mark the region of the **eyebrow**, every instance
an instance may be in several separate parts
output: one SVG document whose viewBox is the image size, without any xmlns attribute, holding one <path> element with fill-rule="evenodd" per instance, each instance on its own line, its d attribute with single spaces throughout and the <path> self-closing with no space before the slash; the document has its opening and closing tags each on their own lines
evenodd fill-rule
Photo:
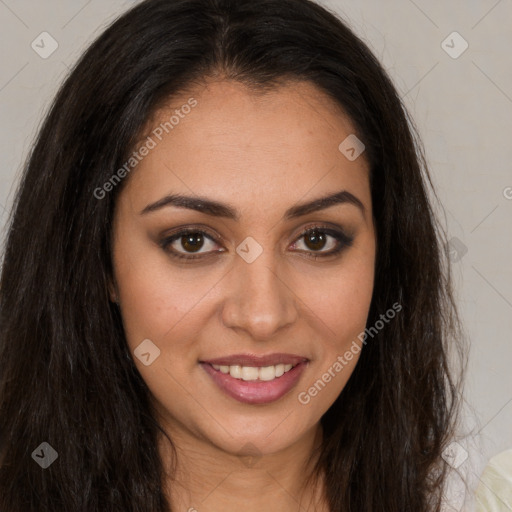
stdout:
<svg viewBox="0 0 512 512">
<path fill-rule="evenodd" d="M 179 194 L 170 194 L 157 201 L 146 206 L 139 214 L 144 215 L 159 210 L 165 207 L 172 206 L 194 210 L 211 216 L 224 218 L 236 221 L 240 220 L 240 214 L 232 206 L 225 204 L 199 196 L 187 196 Z M 351 204 L 355 206 L 360 210 L 364 218 L 365 212 L 365 208 L 363 204 L 356 196 L 345 190 L 296 205 L 288 209 L 283 216 L 283 220 L 290 220 L 340 204 Z"/>
</svg>

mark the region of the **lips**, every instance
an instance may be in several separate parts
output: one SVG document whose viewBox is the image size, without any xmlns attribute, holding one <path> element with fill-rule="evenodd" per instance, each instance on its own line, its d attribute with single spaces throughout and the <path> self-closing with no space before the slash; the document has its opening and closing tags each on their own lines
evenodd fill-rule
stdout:
<svg viewBox="0 0 512 512">
<path fill-rule="evenodd" d="M 204 371 L 208 374 L 218 389 L 228 396 L 240 402 L 253 405 L 264 404 L 277 401 L 291 391 L 297 384 L 310 362 L 301 357 L 301 362 L 298 363 L 280 377 L 269 381 L 263 381 L 259 380 L 251 381 L 246 381 L 234 378 L 229 374 L 225 374 L 215 369 L 212 365 L 206 362 L 201 362 L 200 365 Z M 217 359 L 224 362 L 229 361 L 229 359 Z M 254 364 L 253 360 L 250 364 Z"/>
<path fill-rule="evenodd" d="M 294 366 L 300 363 L 309 361 L 305 357 L 293 354 L 279 353 L 275 353 L 273 354 L 260 355 L 244 354 L 236 354 L 228 356 L 205 360 L 200 361 L 200 363 L 207 363 L 211 365 L 230 366 L 238 365 L 243 366 L 257 367 L 274 366 L 280 364 L 290 364 Z"/>
</svg>

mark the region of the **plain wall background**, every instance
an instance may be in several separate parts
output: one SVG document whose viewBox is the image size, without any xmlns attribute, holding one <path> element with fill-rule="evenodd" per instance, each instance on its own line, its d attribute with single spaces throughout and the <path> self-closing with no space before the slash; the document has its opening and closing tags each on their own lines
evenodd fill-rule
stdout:
<svg viewBox="0 0 512 512">
<path fill-rule="evenodd" d="M 468 422 L 485 443 L 477 454 L 484 462 L 497 453 L 512 447 L 512 156 L 512 0 L 435 1 L 389 0 L 321 0 L 321 4 L 340 14 L 370 47 L 390 74 L 420 132 L 438 194 L 444 206 L 449 236 L 454 238 L 453 268 L 460 311 L 472 347 L 468 372 L 466 398 L 475 411 L 475 417 L 468 411 Z M 4 227 L 16 184 L 33 139 L 52 98 L 71 66 L 90 42 L 112 21 L 136 2 L 116 0 L 63 1 L 0 0 L 0 119 L 2 164 L 0 168 L 0 226 L 2 243 L 5 235 Z M 43 59 L 32 49 L 31 44 L 44 31 L 50 33 L 60 46 L 49 58 Z M 458 58 L 453 58 L 442 48 L 442 42 L 456 30 L 470 45 Z M 460 40 L 447 38 L 453 52 L 462 48 Z"/>
</svg>

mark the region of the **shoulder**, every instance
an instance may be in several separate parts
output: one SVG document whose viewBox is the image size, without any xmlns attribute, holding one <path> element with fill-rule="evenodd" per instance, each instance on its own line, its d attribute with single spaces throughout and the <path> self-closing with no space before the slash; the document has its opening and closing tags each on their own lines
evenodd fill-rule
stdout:
<svg viewBox="0 0 512 512">
<path fill-rule="evenodd" d="M 480 480 L 476 493 L 476 512 L 508 512 L 512 510 L 512 449 L 500 453 L 490 459 L 481 476 Z"/>
</svg>

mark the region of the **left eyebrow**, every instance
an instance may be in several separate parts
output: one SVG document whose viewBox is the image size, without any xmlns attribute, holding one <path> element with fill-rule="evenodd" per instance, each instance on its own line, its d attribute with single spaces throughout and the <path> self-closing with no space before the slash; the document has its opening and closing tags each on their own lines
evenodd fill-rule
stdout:
<svg viewBox="0 0 512 512">
<path fill-rule="evenodd" d="M 147 206 L 140 212 L 141 216 L 168 206 L 172 206 L 194 210 L 212 216 L 225 218 L 236 221 L 240 220 L 240 215 L 235 208 L 229 205 L 199 196 L 187 196 L 179 194 L 170 194 Z M 311 201 L 294 206 L 288 209 L 283 216 L 283 220 L 290 220 L 340 204 L 351 204 L 355 206 L 360 210 L 364 218 L 365 212 L 364 204 L 355 196 L 346 190 L 342 190 L 336 193 L 315 199 Z"/>
<path fill-rule="evenodd" d="M 338 204 L 351 204 L 355 206 L 360 210 L 364 218 L 365 214 L 365 207 L 361 200 L 349 192 L 344 190 L 342 190 L 334 194 L 315 199 L 309 202 L 300 204 L 289 209 L 284 214 L 283 218 L 287 220 L 293 219 L 302 216 L 321 210 L 325 209 Z"/>
</svg>

